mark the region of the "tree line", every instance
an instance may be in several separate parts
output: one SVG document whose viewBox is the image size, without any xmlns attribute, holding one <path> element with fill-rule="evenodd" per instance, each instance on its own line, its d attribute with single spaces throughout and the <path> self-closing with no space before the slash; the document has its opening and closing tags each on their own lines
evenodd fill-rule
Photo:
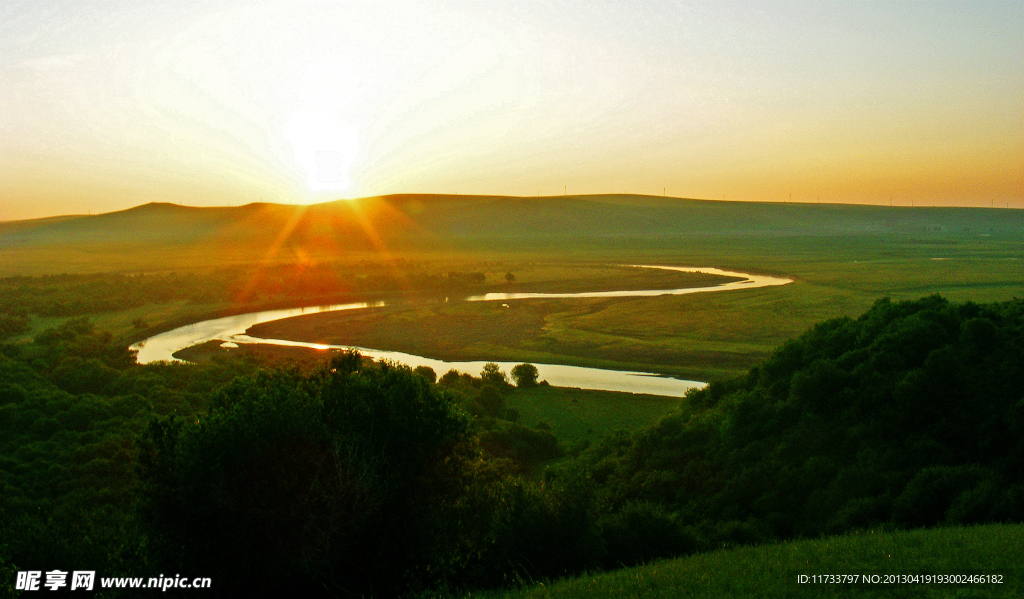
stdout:
<svg viewBox="0 0 1024 599">
<path fill-rule="evenodd" d="M 151 304 L 181 301 L 197 304 L 228 302 L 253 304 L 294 300 L 305 300 L 350 294 L 378 294 L 415 290 L 423 292 L 451 293 L 468 292 L 485 283 L 488 277 L 482 272 L 461 272 L 398 271 L 379 264 L 290 264 L 270 265 L 258 269 L 240 268 L 220 269 L 206 273 L 140 273 L 132 274 L 110 273 L 0 277 L 0 339 L 23 333 L 28 327 L 29 315 L 52 317 L 79 317 L 118 311 Z"/>
</svg>

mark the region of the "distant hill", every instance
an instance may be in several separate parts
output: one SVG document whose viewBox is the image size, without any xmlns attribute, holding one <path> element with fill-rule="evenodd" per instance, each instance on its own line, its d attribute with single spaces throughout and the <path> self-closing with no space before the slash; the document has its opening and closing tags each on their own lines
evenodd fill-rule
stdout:
<svg viewBox="0 0 1024 599">
<path fill-rule="evenodd" d="M 120 252 L 165 249 L 241 252 L 240 256 L 282 247 L 301 247 L 306 251 L 332 254 L 386 247 L 393 249 L 503 248 L 510 241 L 518 247 L 569 240 L 644 239 L 663 237 L 715 237 L 816 236 L 939 233 L 976 236 L 986 234 L 1024 236 L 1024 210 L 965 208 L 915 208 L 854 205 L 733 202 L 622 195 L 528 197 L 404 194 L 329 202 L 306 206 L 258 203 L 235 207 L 191 207 L 165 203 L 152 203 L 117 212 L 0 223 L 0 251 L 16 253 L 58 247 L 76 251 L 116 250 Z"/>
</svg>

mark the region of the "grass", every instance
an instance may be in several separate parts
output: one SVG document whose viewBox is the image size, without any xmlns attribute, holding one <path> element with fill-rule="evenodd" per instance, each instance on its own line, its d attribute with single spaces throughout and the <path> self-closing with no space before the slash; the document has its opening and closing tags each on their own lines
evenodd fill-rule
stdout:
<svg viewBox="0 0 1024 599">
<path fill-rule="evenodd" d="M 699 598 L 716 599 L 757 597 L 765 599 L 791 597 L 910 597 L 943 598 L 1020 597 L 1024 592 L 1024 569 L 1024 524 L 930 529 L 894 532 L 866 532 L 830 538 L 735 548 L 670 560 L 658 561 L 647 565 L 533 585 L 516 590 L 467 595 L 487 599 L 579 599 L 590 598 L 671 599 Z M 797 575 L 848 574 L 897 574 L 981 574 L 1002 574 L 1002 584 L 939 585 L 851 584 L 797 584 Z"/>
<path fill-rule="evenodd" d="M 332 354 L 327 350 L 299 347 L 280 346 L 267 344 L 241 344 L 237 347 L 231 348 L 221 347 L 222 341 L 213 340 L 205 343 L 191 346 L 175 352 L 174 357 L 190 362 L 198 363 L 225 358 L 244 358 L 265 368 L 296 366 L 305 372 L 309 372 L 325 367 Z"/>
<path fill-rule="evenodd" d="M 172 302 L 148 304 L 117 311 L 85 315 L 99 330 L 109 332 L 117 339 L 129 344 L 142 336 L 146 336 L 206 318 L 210 318 L 229 307 L 228 303 L 197 304 L 182 300 Z M 66 317 L 43 317 L 34 314 L 29 320 L 29 328 L 26 332 L 12 338 L 12 342 L 20 342 L 32 338 L 47 329 L 55 327 L 73 318 Z M 134 325 L 136 320 L 142 320 L 147 327 L 141 330 Z"/>
<path fill-rule="evenodd" d="M 410 262 L 485 274 L 492 291 L 573 291 L 675 286 L 685 275 L 652 271 L 634 273 L 610 265 L 636 263 L 705 266 L 794 277 L 797 282 L 783 287 L 671 297 L 517 301 L 505 309 L 498 303 L 410 303 L 400 308 L 273 323 L 263 333 L 404 351 L 439 358 L 545 362 L 660 372 L 701 380 L 722 379 L 742 373 L 788 339 L 825 318 L 858 315 L 882 295 L 902 300 L 938 292 L 953 300 L 998 301 L 1024 295 L 1024 214 L 1020 211 L 751 204 L 683 201 L 668 210 L 658 207 L 667 200 L 619 196 L 592 202 L 578 198 L 504 199 L 423 198 L 428 208 L 407 210 L 417 198 L 395 200 L 413 225 L 392 234 L 385 225 L 401 220 L 370 215 L 390 251 L 382 254 L 363 242 L 342 244 L 356 228 L 334 213 L 349 203 L 308 210 L 322 215 L 270 252 L 269 248 L 289 218 L 284 208 L 217 209 L 229 226 L 212 225 L 210 237 L 183 213 L 170 222 L 167 207 L 149 207 L 120 222 L 108 217 L 106 229 L 58 223 L 33 236 L 0 226 L 0 275 L 81 272 L 195 270 L 339 260 L 386 274 Z M 1008 597 L 1024 595 L 1017 569 L 1024 561 L 1024 526 L 994 526 L 874 533 L 729 549 L 482 597 L 758 597 L 825 596 Z M 508 401 L 528 427 L 545 420 L 559 437 L 572 444 L 620 428 L 640 428 L 670 410 L 679 400 L 608 392 L 541 388 L 510 394 Z M 796 574 L 928 572 L 942 574 L 981 570 L 1005 573 L 1004 585 L 964 587 L 797 586 Z M 232 307 L 226 304 L 194 305 L 176 301 L 96 316 L 93 320 L 122 339 L 138 334 L 131 322 L 141 318 L 153 330 Z M 275 348 L 254 350 L 280 360 L 321 359 L 314 351 Z M 336 221 L 349 224 L 317 238 L 317 226 Z M 62 320 L 33 318 L 31 335 Z M 224 350 L 210 345 L 194 351 L 213 356 Z M 506 271 L 517 277 L 514 286 L 503 282 Z"/>
<path fill-rule="evenodd" d="M 663 288 L 697 283 L 694 275 L 620 268 L 617 264 L 642 263 L 706 266 L 790 276 L 797 282 L 783 287 L 679 296 L 636 298 L 510 301 L 508 310 L 495 303 L 411 304 L 382 311 L 304 317 L 260 326 L 261 335 L 357 345 L 452 360 L 526 361 L 648 371 L 706 381 L 726 379 L 743 373 L 788 339 L 827 317 L 859 315 L 881 296 L 907 299 L 938 292 L 953 300 L 996 301 L 1024 295 L 1024 215 L 1021 211 L 756 204 L 681 201 L 627 196 L 536 200 L 483 198 L 395 196 L 392 205 L 421 201 L 432 208 L 415 213 L 438 243 L 415 250 L 395 248 L 390 256 L 359 250 L 337 255 L 310 251 L 294 255 L 322 261 L 339 260 L 357 269 L 365 262 L 372 273 L 483 272 L 488 282 L 476 291 L 575 291 L 605 289 Z M 110 240 L 117 228 L 111 228 L 93 244 L 83 243 L 61 258 L 55 246 L 9 243 L 2 250 L 12 269 L 32 257 L 26 272 L 59 263 L 71 270 L 211 268 L 260 260 L 289 261 L 287 255 L 254 254 L 257 239 L 215 253 L 202 245 L 150 243 L 145 250 L 129 251 Z M 130 324 L 139 317 L 156 330 L 201 313 L 202 306 L 154 305 L 95 318 L 122 339 L 140 334 Z M 137 220 L 170 207 L 152 207 L 127 215 Z M 195 230 L 185 214 L 181 214 L 183 232 Z M 504 283 L 506 271 L 516 276 L 515 284 Z M 347 204 L 322 210 L 349 209 Z"/>
<path fill-rule="evenodd" d="M 540 386 L 527 389 L 518 389 L 506 397 L 506 406 L 520 412 L 520 423 L 531 427 L 542 421 L 548 425 L 559 440 L 572 445 L 587 440 L 593 440 L 617 430 L 635 430 L 651 425 L 679 405 L 680 399 L 659 396 L 555 387 Z"/>
<path fill-rule="evenodd" d="M 379 309 L 317 314 L 257 325 L 251 331 L 254 336 L 394 350 L 448 360 L 499 360 L 573 364 L 588 366 L 648 370 L 649 360 L 630 361 L 614 347 L 611 352 L 593 351 L 584 346 L 573 348 L 571 339 L 551 335 L 561 319 L 599 309 L 618 300 L 578 299 L 533 300 L 469 303 L 458 301 L 416 302 Z M 541 265 L 529 267 L 524 278 L 528 283 L 508 286 L 516 291 L 545 289 L 570 291 L 701 286 L 731 279 L 696 273 L 676 273 L 646 269 L 629 269 L 582 265 L 570 266 Z M 561 272 L 568 277 L 566 287 L 559 287 Z M 580 277 L 593 272 L 593 278 Z M 621 275 L 612 278 L 607 273 Z"/>
<path fill-rule="evenodd" d="M 259 326 L 260 335 L 311 341 L 325 341 L 394 350 L 452 360 L 478 359 L 540 362 L 650 371 L 700 380 L 719 380 L 742 374 L 788 339 L 827 318 L 858 315 L 883 295 L 902 300 L 939 292 L 951 300 L 998 301 L 1024 295 L 1024 251 L 1021 244 L 996 239 L 934 235 L 931 239 L 891 236 L 842 237 L 824 241 L 802 237 L 708 242 L 690 241 L 672 250 L 649 246 L 621 252 L 606 248 L 599 255 L 611 263 L 627 261 L 687 265 L 704 265 L 791 276 L 796 282 L 782 287 L 677 296 L 630 298 L 510 301 L 508 309 L 494 303 L 418 305 L 386 311 L 300 317 Z M 545 276 L 544 287 L 555 290 L 550 276 L 564 273 L 577 289 L 585 285 L 586 268 L 533 266 Z M 595 268 L 589 272 L 600 273 L 589 285 L 607 285 L 606 272 Z M 514 274 L 518 272 L 510 256 L 507 265 Z"/>
<path fill-rule="evenodd" d="M 886 238 L 870 243 L 862 239 L 838 239 L 826 247 L 799 238 L 761 243 L 742 240 L 707 248 L 695 244 L 669 252 L 655 248 L 604 255 L 608 262 L 643 261 L 667 264 L 702 265 L 784 274 L 797 279 L 792 285 L 764 289 L 643 298 L 527 300 L 475 303 L 414 301 L 383 310 L 313 315 L 262 325 L 256 331 L 261 336 L 372 347 L 450 360 L 526 361 L 657 372 L 697 380 L 719 380 L 742 374 L 788 339 L 827 317 L 859 315 L 881 296 L 905 299 L 938 292 L 953 300 L 996 301 L 1024 295 L 1022 246 L 985 240 L 942 244 Z M 588 264 L 544 263 L 535 255 L 529 260 L 479 258 L 460 267 L 484 271 L 489 282 L 480 292 L 508 289 L 538 291 L 662 287 L 700 283 L 689 275 Z M 131 323 L 141 318 L 154 332 L 230 308 L 228 304 L 199 305 L 173 301 L 93 316 L 99 327 L 132 342 L 140 333 Z M 30 336 L 61 321 L 34 317 Z M 516 275 L 516 283 L 508 286 L 502 277 L 506 271 Z"/>
<path fill-rule="evenodd" d="M 938 292 L 953 300 L 996 301 L 1024 295 L 1024 245 L 1003 239 L 934 233 L 916 236 L 880 235 L 848 236 L 828 239 L 801 237 L 634 243 L 619 248 L 613 241 L 587 252 L 587 262 L 565 262 L 569 248 L 441 258 L 409 260 L 402 267 L 411 274 L 448 271 L 484 272 L 487 282 L 473 291 L 567 291 L 670 287 L 702 284 L 701 275 L 642 269 L 625 269 L 613 265 L 638 262 L 719 267 L 791 276 L 796 282 L 782 287 L 690 295 L 637 298 L 526 300 L 478 303 L 423 301 L 423 290 L 406 289 L 407 303 L 382 310 L 314 315 L 262 325 L 256 330 L 263 336 L 356 345 L 451 360 L 525 361 L 656 372 L 696 380 L 719 380 L 742 374 L 788 339 L 827 317 L 859 315 L 882 295 L 904 300 Z M 126 340 L 235 308 L 227 303 L 199 305 L 175 301 L 93 316 L 99 326 Z M 31 336 L 61 320 L 33 318 Z M 511 286 L 504 281 L 505 272 L 512 272 L 517 279 Z M 150 326 L 146 331 L 133 328 L 135 318 Z"/>
</svg>

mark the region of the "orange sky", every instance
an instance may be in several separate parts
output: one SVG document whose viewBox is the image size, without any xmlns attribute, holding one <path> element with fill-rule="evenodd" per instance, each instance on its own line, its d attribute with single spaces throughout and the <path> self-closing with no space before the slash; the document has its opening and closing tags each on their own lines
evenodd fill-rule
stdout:
<svg viewBox="0 0 1024 599">
<path fill-rule="evenodd" d="M 128 3 L 110 0 L 87 3 L 44 1 L 7 5 L 0 20 L 0 180 L 0 220 L 116 210 L 151 201 L 217 206 L 262 201 L 296 203 L 404 192 L 522 195 L 623 192 L 721 199 L 843 202 L 1024 207 L 1024 6 L 1023 2 L 774 2 L 770 3 L 608 2 L 397 1 L 332 3 L 273 0 L 184 5 L 179 2 Z"/>
</svg>

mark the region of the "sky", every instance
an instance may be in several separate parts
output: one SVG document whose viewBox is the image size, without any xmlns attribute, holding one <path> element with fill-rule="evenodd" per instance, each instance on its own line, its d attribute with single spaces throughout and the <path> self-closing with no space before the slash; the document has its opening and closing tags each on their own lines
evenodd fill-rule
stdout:
<svg viewBox="0 0 1024 599">
<path fill-rule="evenodd" d="M 538 195 L 628 193 L 733 200 L 1024 207 L 1024 2 L 816 1 L 785 2 L 470 0 L 279 1 L 4 0 L 0 13 L 0 220 L 106 212 L 155 201 L 205 206 L 258 202 L 303 203 L 395 193 Z"/>
</svg>

